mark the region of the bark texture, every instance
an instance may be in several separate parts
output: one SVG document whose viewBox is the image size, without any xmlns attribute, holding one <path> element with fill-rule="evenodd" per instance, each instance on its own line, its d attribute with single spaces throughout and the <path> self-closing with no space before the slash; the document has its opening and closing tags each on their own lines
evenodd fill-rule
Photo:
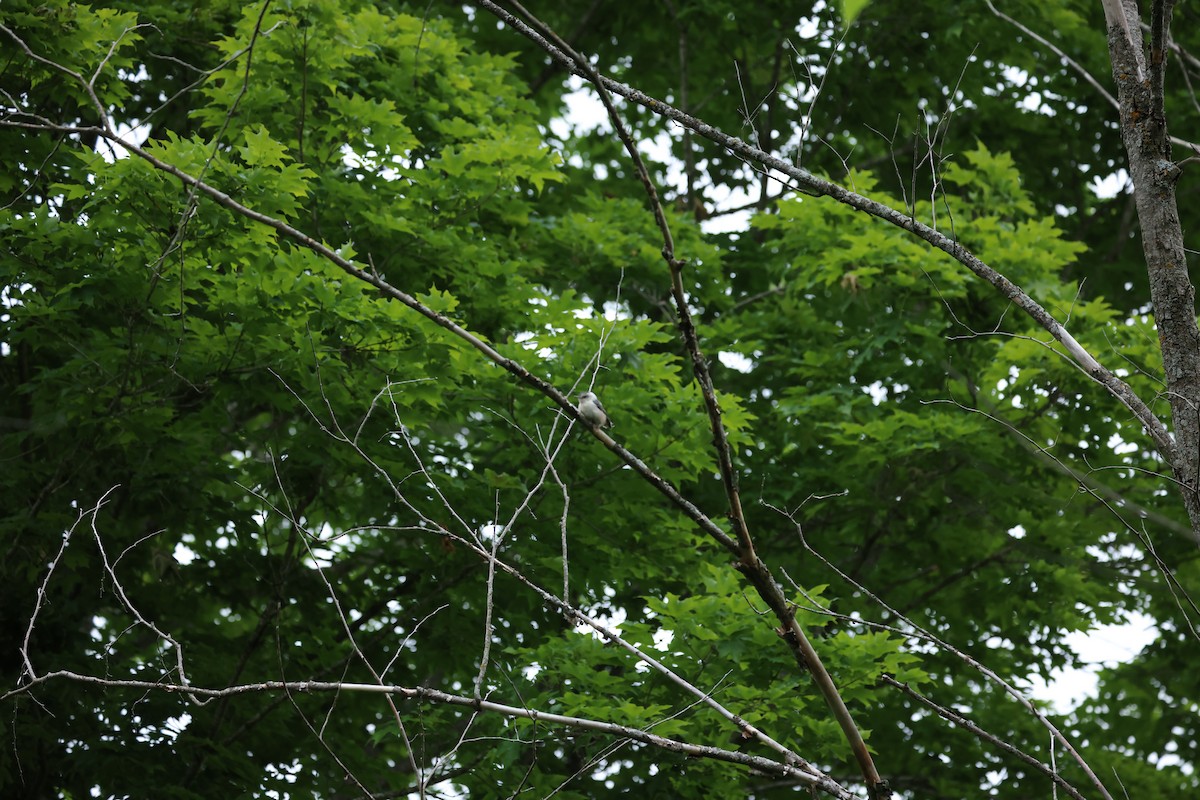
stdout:
<svg viewBox="0 0 1200 800">
<path fill-rule="evenodd" d="M 1151 40 L 1148 55 L 1140 35 L 1130 35 L 1142 30 L 1137 5 L 1127 0 L 1105 0 L 1110 53 L 1121 112 L 1121 131 L 1128 158 L 1161 351 L 1175 438 L 1174 458 L 1165 453 L 1178 480 L 1195 539 L 1200 543 L 1200 495 L 1197 488 L 1200 463 L 1200 330 L 1197 326 L 1194 287 L 1188 273 L 1175 189 L 1181 170 L 1172 160 L 1165 113 L 1163 87 L 1166 45 L 1173 2 L 1155 1 L 1151 13 Z"/>
</svg>

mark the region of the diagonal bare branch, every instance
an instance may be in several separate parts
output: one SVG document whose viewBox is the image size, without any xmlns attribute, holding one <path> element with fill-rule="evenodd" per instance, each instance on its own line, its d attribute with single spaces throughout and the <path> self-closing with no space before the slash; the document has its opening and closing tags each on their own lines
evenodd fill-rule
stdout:
<svg viewBox="0 0 1200 800">
<path fill-rule="evenodd" d="M 872 798 L 887 798 L 892 793 L 880 776 L 860 730 L 849 711 L 832 677 L 795 616 L 795 610 L 788 602 L 772 573 L 756 552 L 742 506 L 737 472 L 711 375 L 689 307 L 682 277 L 687 261 L 677 257 L 672 232 L 654 183 L 633 139 L 616 108 L 603 80 L 588 59 L 569 46 L 548 27 L 514 0 L 511 4 L 568 55 L 576 68 L 583 71 L 596 89 L 616 131 L 634 165 L 649 202 L 663 241 L 661 254 L 668 267 L 678 326 L 691 359 L 695 376 L 705 403 L 722 481 L 729 507 L 729 518 L 736 533 L 739 559 L 736 568 L 744 575 L 775 614 L 780 626 L 777 631 L 792 651 L 799 665 L 810 673 L 838 723 L 858 764 Z"/>
</svg>

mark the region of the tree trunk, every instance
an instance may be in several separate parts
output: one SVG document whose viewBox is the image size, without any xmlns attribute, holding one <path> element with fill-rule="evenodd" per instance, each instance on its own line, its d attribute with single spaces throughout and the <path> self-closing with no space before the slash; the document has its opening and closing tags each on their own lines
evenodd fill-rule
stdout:
<svg viewBox="0 0 1200 800">
<path fill-rule="evenodd" d="M 1197 492 L 1200 455 L 1200 330 L 1197 326 L 1193 286 L 1188 273 L 1181 226 L 1177 210 L 1175 185 L 1182 170 L 1172 161 L 1163 98 L 1165 47 L 1173 2 L 1155 1 L 1152 8 L 1151 47 L 1148 63 L 1143 49 L 1140 20 L 1135 3 L 1126 0 L 1104 0 L 1108 29 L 1109 48 L 1121 111 L 1121 130 L 1133 186 L 1171 410 L 1175 440 L 1174 457 L 1165 454 L 1178 481 L 1195 539 L 1200 542 L 1200 496 Z"/>
</svg>

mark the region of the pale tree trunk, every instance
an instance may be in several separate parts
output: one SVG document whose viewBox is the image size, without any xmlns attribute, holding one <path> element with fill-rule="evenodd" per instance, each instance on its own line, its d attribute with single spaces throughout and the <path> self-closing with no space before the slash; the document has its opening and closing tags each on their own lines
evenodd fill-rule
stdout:
<svg viewBox="0 0 1200 800">
<path fill-rule="evenodd" d="M 1149 57 L 1145 54 L 1140 17 L 1134 0 L 1102 0 L 1106 14 L 1110 54 L 1120 103 L 1121 130 L 1133 186 L 1171 410 L 1175 440 L 1174 452 L 1162 454 L 1170 463 L 1180 487 L 1193 532 L 1200 542 L 1200 495 L 1197 490 L 1200 455 L 1200 331 L 1197 326 L 1193 286 L 1187 270 L 1182 229 L 1177 210 L 1175 186 L 1182 169 L 1173 161 L 1164 106 L 1163 89 L 1167 40 L 1174 0 L 1154 0 L 1151 13 L 1151 39 Z"/>
</svg>

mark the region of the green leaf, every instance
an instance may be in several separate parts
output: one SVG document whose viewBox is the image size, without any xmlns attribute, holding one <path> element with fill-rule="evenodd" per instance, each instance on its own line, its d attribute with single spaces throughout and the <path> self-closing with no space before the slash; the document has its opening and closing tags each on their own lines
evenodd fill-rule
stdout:
<svg viewBox="0 0 1200 800">
<path fill-rule="evenodd" d="M 869 4 L 870 0 L 839 0 L 839 9 L 842 19 L 843 28 L 849 28 L 864 8 Z"/>
</svg>

